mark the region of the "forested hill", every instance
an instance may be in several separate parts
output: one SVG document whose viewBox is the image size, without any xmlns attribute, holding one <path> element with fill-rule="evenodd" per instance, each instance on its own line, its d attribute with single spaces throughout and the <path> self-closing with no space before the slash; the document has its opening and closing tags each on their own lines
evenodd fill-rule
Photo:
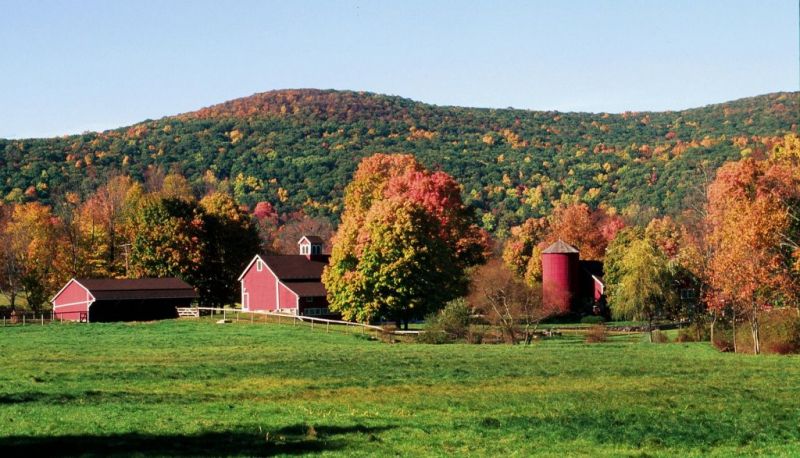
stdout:
<svg viewBox="0 0 800 458">
<path fill-rule="evenodd" d="M 200 192 L 212 186 L 228 186 L 240 202 L 251 206 L 259 201 L 271 201 L 281 212 L 302 209 L 309 213 L 338 217 L 342 193 L 360 157 L 376 152 L 412 152 L 427 166 L 450 172 L 464 185 L 464 198 L 476 206 L 484 224 L 489 230 L 502 230 L 528 217 L 547 213 L 556 202 L 584 201 L 593 206 L 604 205 L 634 214 L 649 206 L 663 213 L 678 213 L 686 204 L 687 195 L 695 191 L 699 179 L 725 161 L 768 150 L 777 137 L 798 129 L 800 93 L 776 93 L 683 111 L 601 114 L 433 106 L 398 97 L 346 91 L 286 90 L 258 94 L 196 111 L 110 131 L 48 139 L 0 140 L 0 194 L 6 201 L 55 200 L 67 191 L 89 192 L 113 171 L 143 179 L 160 171 L 181 171 Z"/>
</svg>

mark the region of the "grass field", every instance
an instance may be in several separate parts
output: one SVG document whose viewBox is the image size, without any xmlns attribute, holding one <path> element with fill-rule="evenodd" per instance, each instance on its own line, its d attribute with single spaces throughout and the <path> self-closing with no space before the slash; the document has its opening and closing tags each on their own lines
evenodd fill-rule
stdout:
<svg viewBox="0 0 800 458">
<path fill-rule="evenodd" d="M 0 343 L 4 356 L 0 379 L 0 452 L 3 456 L 48 454 L 291 455 L 306 453 L 355 456 L 437 455 L 660 456 L 800 455 L 800 357 L 720 354 L 705 344 L 645 344 L 639 336 L 617 337 L 604 344 L 586 345 L 577 337 L 565 337 L 528 346 L 383 344 L 360 337 L 284 325 L 216 324 L 188 320 L 141 324 L 54 325 L 0 328 Z"/>
</svg>

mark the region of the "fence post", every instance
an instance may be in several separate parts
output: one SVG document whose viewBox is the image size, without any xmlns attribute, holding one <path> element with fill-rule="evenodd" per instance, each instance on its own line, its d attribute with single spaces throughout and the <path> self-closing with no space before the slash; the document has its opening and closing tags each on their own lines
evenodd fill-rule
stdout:
<svg viewBox="0 0 800 458">
<path fill-rule="evenodd" d="M 330 322 L 326 322 L 326 333 L 329 333 L 329 328 Z"/>
<path fill-rule="evenodd" d="M 251 318 L 250 322 L 251 321 L 252 324 L 254 321 L 254 316 L 251 312 L 250 316 Z"/>
<path fill-rule="evenodd" d="M 239 322 L 239 311 L 236 311 L 236 322 Z"/>
<path fill-rule="evenodd" d="M 26 317 L 26 316 L 23 312 L 23 321 L 22 319 L 23 323 L 22 322 L 23 326 L 25 325 Z"/>
<path fill-rule="evenodd" d="M 296 316 L 293 316 L 293 326 L 296 326 L 297 319 Z"/>
<path fill-rule="evenodd" d="M 226 319 L 226 310 L 223 306 L 223 321 L 227 320 Z"/>
<path fill-rule="evenodd" d="M 42 312 L 41 317 L 41 324 L 43 327 L 44 323 L 44 312 Z"/>
</svg>

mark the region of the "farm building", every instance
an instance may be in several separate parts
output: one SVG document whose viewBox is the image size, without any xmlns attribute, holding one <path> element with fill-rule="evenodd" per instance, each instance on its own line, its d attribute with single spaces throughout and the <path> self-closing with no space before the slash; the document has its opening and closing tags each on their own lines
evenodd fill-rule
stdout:
<svg viewBox="0 0 800 458">
<path fill-rule="evenodd" d="M 587 309 L 597 313 L 604 300 L 603 265 L 598 261 L 584 261 L 580 260 L 579 250 L 559 239 L 542 252 L 542 274 L 543 302 L 560 310 L 563 315 L 572 312 L 581 312 Z"/>
<path fill-rule="evenodd" d="M 323 269 L 328 263 L 329 256 L 323 253 L 323 240 L 315 236 L 303 236 L 298 242 L 299 255 L 256 255 L 240 276 L 242 309 L 249 311 L 270 311 L 309 316 L 330 316 L 325 288 L 321 281 Z"/>
<path fill-rule="evenodd" d="M 177 278 L 144 278 L 142 279 L 71 279 L 52 299 L 54 319 L 87 322 L 142 321 L 177 318 L 177 307 L 187 307 L 197 298 L 197 294 L 191 286 Z"/>
</svg>

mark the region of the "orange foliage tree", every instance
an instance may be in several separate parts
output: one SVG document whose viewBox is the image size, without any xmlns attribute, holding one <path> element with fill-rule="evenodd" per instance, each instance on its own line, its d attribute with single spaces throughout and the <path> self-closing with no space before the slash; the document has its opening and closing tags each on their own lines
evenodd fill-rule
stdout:
<svg viewBox="0 0 800 458">
<path fill-rule="evenodd" d="M 791 267 L 791 252 L 785 243 L 786 236 L 790 233 L 794 224 L 791 217 L 791 208 L 800 196 L 800 184 L 794 171 L 784 165 L 746 158 L 738 162 L 729 163 L 720 168 L 708 191 L 709 244 L 712 248 L 712 256 L 709 265 L 709 280 L 715 299 L 710 306 L 729 306 L 733 312 L 734 334 L 737 319 L 746 319 L 750 324 L 754 353 L 760 354 L 759 314 L 765 307 L 780 304 L 797 295 L 797 282 Z"/>
</svg>

